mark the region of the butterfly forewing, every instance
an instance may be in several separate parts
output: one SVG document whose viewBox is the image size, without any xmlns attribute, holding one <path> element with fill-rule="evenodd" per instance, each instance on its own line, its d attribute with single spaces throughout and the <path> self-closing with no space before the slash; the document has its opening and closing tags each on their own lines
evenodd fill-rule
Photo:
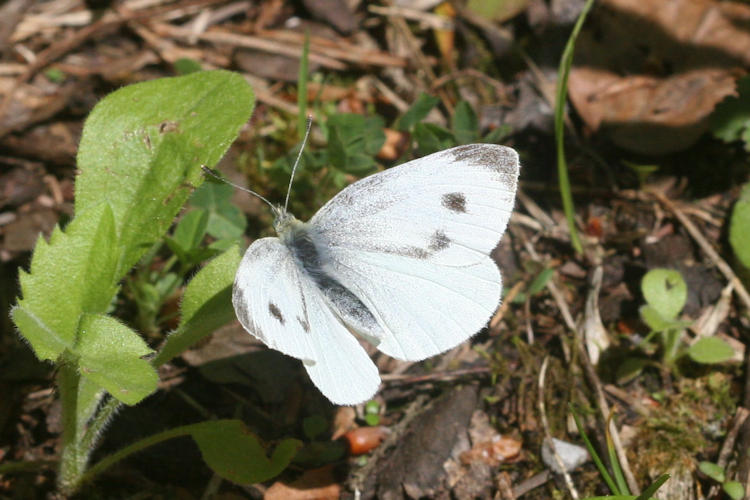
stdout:
<svg viewBox="0 0 750 500">
<path fill-rule="evenodd" d="M 310 222 L 310 230 L 327 272 L 357 297 L 376 318 L 379 328 L 364 333 L 379 338 L 378 349 L 396 358 L 411 360 L 422 359 L 444 351 L 462 342 L 482 328 L 499 304 L 501 291 L 500 273 L 489 255 L 501 238 L 513 208 L 519 166 L 516 151 L 502 146 L 478 144 L 454 148 L 418 159 L 361 180 L 342 191 L 320 210 Z"/>
</svg>

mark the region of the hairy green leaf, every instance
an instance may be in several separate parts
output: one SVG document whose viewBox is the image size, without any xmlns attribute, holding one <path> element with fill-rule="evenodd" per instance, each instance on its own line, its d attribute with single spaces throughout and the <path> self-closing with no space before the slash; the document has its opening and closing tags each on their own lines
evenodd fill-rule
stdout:
<svg viewBox="0 0 750 500">
<path fill-rule="evenodd" d="M 102 203 L 78 214 L 63 232 L 56 226 L 48 243 L 40 236 L 33 254 L 29 273 L 20 272 L 20 278 L 22 298 L 12 313 L 15 323 L 41 360 L 55 360 L 66 348 L 72 349 L 76 340 L 80 318 L 83 313 L 105 312 L 117 289 L 114 278 L 119 253 L 116 244 L 115 226 L 112 211 L 107 203 Z"/>
<path fill-rule="evenodd" d="M 214 330 L 234 319 L 234 312 L 231 302 L 231 291 L 234 278 L 241 259 L 237 246 L 235 245 L 211 261 L 197 273 L 186 288 L 181 306 L 181 319 L 178 328 L 170 335 L 154 361 L 155 366 L 162 364 L 177 355 Z"/>
<path fill-rule="evenodd" d="M 213 166 L 223 155 L 251 114 L 255 102 L 252 90 L 241 75 L 225 71 L 201 71 L 184 76 L 150 81 L 124 87 L 103 99 L 92 111 L 85 123 L 77 159 L 80 172 L 76 182 L 76 212 L 106 200 L 112 205 L 123 255 L 118 267 L 118 278 L 126 273 L 152 244 L 162 238 L 195 185 L 202 183 L 201 164 Z"/>
<path fill-rule="evenodd" d="M 86 378 L 105 389 L 116 398 L 126 404 L 134 405 L 156 390 L 159 376 L 149 362 L 141 357 L 153 352 L 137 333 L 110 316 L 85 314 L 82 319 L 80 327 L 80 338 L 76 347 L 76 353 L 80 356 L 79 367 L 81 374 Z"/>
</svg>

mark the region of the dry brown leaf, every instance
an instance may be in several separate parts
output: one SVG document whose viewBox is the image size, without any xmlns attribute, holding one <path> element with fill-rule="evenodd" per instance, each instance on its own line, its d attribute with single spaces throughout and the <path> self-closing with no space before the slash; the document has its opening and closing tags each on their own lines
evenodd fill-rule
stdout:
<svg viewBox="0 0 750 500">
<path fill-rule="evenodd" d="M 741 28 L 750 18 L 750 6 L 734 2 L 720 2 L 713 0 L 603 0 L 581 33 L 569 81 L 569 95 L 577 111 L 592 131 L 602 130 L 619 146 L 639 153 L 661 154 L 682 150 L 694 143 L 707 129 L 707 119 L 717 103 L 734 91 L 735 81 L 750 61 L 750 33 Z"/>
<path fill-rule="evenodd" d="M 508 436 L 497 435 L 491 440 L 479 443 L 475 445 L 468 451 L 461 453 L 459 458 L 463 464 L 468 465 L 473 462 L 480 461 L 492 466 L 497 466 L 503 463 L 511 462 L 518 458 L 522 447 L 521 441 Z"/>
</svg>

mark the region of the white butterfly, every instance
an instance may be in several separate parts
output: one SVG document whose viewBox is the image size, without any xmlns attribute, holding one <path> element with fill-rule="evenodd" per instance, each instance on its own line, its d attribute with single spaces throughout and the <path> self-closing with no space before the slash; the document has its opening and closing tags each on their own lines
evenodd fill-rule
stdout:
<svg viewBox="0 0 750 500">
<path fill-rule="evenodd" d="M 305 224 L 281 207 L 274 207 L 276 236 L 257 240 L 245 252 L 233 286 L 233 303 L 237 317 L 246 330 L 273 349 L 302 360 L 311 379 L 326 397 L 336 404 L 351 405 L 370 399 L 380 386 L 378 370 L 352 332 L 372 343 L 381 351 L 397 359 L 417 361 L 441 353 L 468 339 L 485 325 L 501 301 L 501 274 L 490 255 L 504 232 L 514 204 L 519 167 L 518 156 L 512 148 L 487 144 L 474 144 L 445 150 L 369 176 L 343 189 Z"/>
</svg>

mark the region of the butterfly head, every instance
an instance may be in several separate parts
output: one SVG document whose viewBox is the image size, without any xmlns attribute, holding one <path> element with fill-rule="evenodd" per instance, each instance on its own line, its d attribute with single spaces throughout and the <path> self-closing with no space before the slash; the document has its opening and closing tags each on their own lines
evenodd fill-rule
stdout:
<svg viewBox="0 0 750 500">
<path fill-rule="evenodd" d="M 276 206 L 274 209 L 274 219 L 273 226 L 276 233 L 280 236 L 289 231 L 290 228 L 300 221 L 290 213 L 280 206 Z"/>
</svg>

